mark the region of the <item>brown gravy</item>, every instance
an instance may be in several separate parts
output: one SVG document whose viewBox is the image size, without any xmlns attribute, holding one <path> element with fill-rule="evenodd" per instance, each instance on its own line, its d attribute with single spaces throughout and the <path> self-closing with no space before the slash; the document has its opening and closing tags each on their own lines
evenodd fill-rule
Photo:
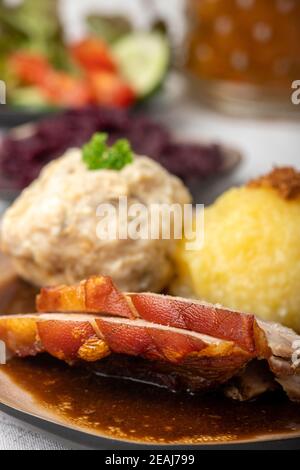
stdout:
<svg viewBox="0 0 300 470">
<path fill-rule="evenodd" d="M 238 439 L 246 439 L 261 435 L 269 435 L 283 433 L 300 432 L 300 406 L 289 402 L 283 397 L 267 396 L 257 402 L 247 403 L 234 403 L 220 396 L 191 396 L 184 394 L 174 394 L 156 387 L 104 377 L 97 377 L 83 369 L 74 369 L 45 355 L 38 358 L 22 360 L 14 359 L 7 365 L 5 370 L 16 383 L 32 394 L 37 401 L 49 410 L 61 415 L 73 424 L 85 427 L 118 438 L 155 443 L 185 443 L 226 442 Z"/>
<path fill-rule="evenodd" d="M 215 442 L 225 442 L 248 439 L 267 435 L 271 437 L 276 434 L 300 434 L 300 406 L 289 402 L 283 395 L 268 395 L 255 402 L 247 403 L 232 402 L 221 396 L 192 396 L 185 394 L 175 394 L 149 385 L 105 377 L 97 377 L 84 369 L 74 369 L 45 355 L 40 357 L 26 360 L 14 359 L 3 369 L 13 381 L 32 394 L 36 401 L 47 409 L 65 418 L 72 424 L 117 438 L 154 443 L 181 443 L 185 444 Z M 0 294 L 0 308 L 3 313 L 28 312 L 33 310 L 35 290 L 23 283 L 14 279 L 6 292 L 11 292 L 6 297 Z"/>
</svg>

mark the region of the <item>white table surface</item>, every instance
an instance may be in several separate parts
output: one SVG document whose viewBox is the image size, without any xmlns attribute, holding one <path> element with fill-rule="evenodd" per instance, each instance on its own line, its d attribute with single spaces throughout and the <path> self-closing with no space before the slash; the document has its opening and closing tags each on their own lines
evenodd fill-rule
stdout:
<svg viewBox="0 0 300 470">
<path fill-rule="evenodd" d="M 26 425 L 22 424 L 19 420 L 12 418 L 1 412 L 0 413 L 0 450 L 70 450 L 65 445 L 44 436 L 38 432 L 34 432 L 28 429 Z"/>
</svg>

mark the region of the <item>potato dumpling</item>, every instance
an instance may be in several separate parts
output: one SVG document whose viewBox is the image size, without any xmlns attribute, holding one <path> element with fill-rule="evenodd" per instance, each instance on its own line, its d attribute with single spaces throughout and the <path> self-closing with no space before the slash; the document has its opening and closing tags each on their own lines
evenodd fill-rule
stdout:
<svg viewBox="0 0 300 470">
<path fill-rule="evenodd" d="M 203 248 L 197 252 L 185 250 L 185 241 L 179 243 L 176 255 L 178 276 L 173 286 L 173 293 L 187 293 L 214 303 L 220 303 L 228 307 L 254 313 L 263 319 L 277 321 L 300 331 L 300 174 L 291 168 L 278 168 L 268 175 L 244 187 L 231 189 L 219 198 L 214 205 L 205 210 L 205 239 Z"/>
<path fill-rule="evenodd" d="M 191 201 L 190 193 L 179 179 L 168 172 L 150 158 L 136 156 L 133 162 L 119 171 L 110 169 L 88 170 L 82 158 L 82 151 L 78 149 L 71 149 L 62 157 L 53 161 L 45 167 L 40 175 L 19 197 L 5 214 L 1 229 L 1 238 L 2 250 L 9 255 L 18 274 L 26 280 L 38 286 L 75 283 L 92 275 L 98 274 L 110 276 L 123 291 L 139 291 L 150 290 L 159 292 L 168 285 L 173 274 L 173 265 L 170 252 L 174 250 L 175 240 L 152 239 L 100 238 L 97 233 L 98 222 L 97 209 L 101 204 L 114 203 L 117 208 L 120 196 L 127 198 L 128 207 L 136 202 L 143 203 L 148 209 L 153 204 L 178 204 L 182 206 Z M 119 224 L 119 215 L 115 223 Z"/>
</svg>

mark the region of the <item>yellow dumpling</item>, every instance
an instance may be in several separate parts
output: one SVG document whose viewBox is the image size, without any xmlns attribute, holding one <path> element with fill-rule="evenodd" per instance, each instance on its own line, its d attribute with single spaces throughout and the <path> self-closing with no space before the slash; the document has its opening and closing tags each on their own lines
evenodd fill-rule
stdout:
<svg viewBox="0 0 300 470">
<path fill-rule="evenodd" d="M 291 169 L 275 169 L 271 174 L 245 187 L 231 189 L 219 198 L 215 204 L 205 210 L 205 239 L 203 248 L 199 252 L 185 250 L 185 241 L 179 243 L 175 258 L 178 276 L 173 286 L 173 293 L 180 294 L 187 292 L 205 300 L 215 303 L 220 303 L 228 307 L 254 313 L 264 319 L 278 321 L 300 332 L 300 174 Z"/>
</svg>

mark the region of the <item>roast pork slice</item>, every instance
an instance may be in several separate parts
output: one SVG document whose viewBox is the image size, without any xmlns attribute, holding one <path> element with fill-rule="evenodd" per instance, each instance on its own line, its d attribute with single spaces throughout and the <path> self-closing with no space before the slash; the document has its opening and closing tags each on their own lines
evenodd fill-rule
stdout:
<svg viewBox="0 0 300 470">
<path fill-rule="evenodd" d="M 83 313 L 98 313 L 129 318 L 134 318 L 136 315 L 127 297 L 121 292 L 117 288 L 110 277 L 102 276 L 92 276 L 87 280 L 83 280 L 78 284 L 70 286 L 64 285 L 42 288 L 36 300 L 37 311 L 41 313 L 47 313 L 51 312 L 62 313 L 74 312 Z"/>
<path fill-rule="evenodd" d="M 220 382 L 220 374 L 216 373 L 216 369 L 210 367 L 210 362 L 207 358 L 202 360 L 201 367 L 188 361 L 176 364 L 163 361 L 148 361 L 141 357 L 134 357 L 122 354 L 112 354 L 102 360 L 86 365 L 90 370 L 97 375 L 117 378 L 132 381 L 140 382 L 164 388 L 174 392 L 188 392 L 193 394 L 210 391 L 223 391 Z M 227 370 L 227 375 L 230 375 L 228 367 L 224 360 L 218 364 Z M 214 362 L 215 366 L 218 363 Z M 230 397 L 235 399 L 237 397 Z"/>
<path fill-rule="evenodd" d="M 139 317 L 152 322 L 198 332 L 224 339 L 232 341 L 246 351 L 254 356 L 257 354 L 257 349 L 265 349 L 266 344 L 260 330 L 257 328 L 255 316 L 228 309 L 220 305 L 215 305 L 201 301 L 163 295 L 148 293 L 127 294 L 132 302 Z M 265 350 L 262 354 L 267 354 Z"/>
<path fill-rule="evenodd" d="M 282 387 L 290 398 L 296 401 L 300 401 L 300 336 L 295 333 L 294 331 L 279 324 L 258 320 L 258 326 L 264 331 L 269 346 L 272 353 L 268 359 L 269 366 L 277 381 Z"/>
<path fill-rule="evenodd" d="M 240 401 L 246 401 L 251 400 L 267 392 L 274 391 L 280 387 L 276 382 L 273 373 L 271 372 L 267 361 L 261 360 L 253 360 L 236 376 L 225 385 L 224 390 L 225 395 L 232 399 Z"/>
<path fill-rule="evenodd" d="M 161 377 L 164 383 L 179 384 L 181 388 L 192 391 L 206 391 L 228 384 L 227 394 L 236 399 L 249 399 L 274 388 L 273 376 L 285 390 L 292 400 L 300 399 L 299 378 L 299 367 L 293 364 L 291 353 L 293 349 L 292 344 L 298 336 L 277 325 L 272 325 L 254 321 L 253 342 L 257 346 L 257 337 L 260 342 L 262 338 L 270 343 L 270 348 L 255 347 L 259 352 L 254 355 L 244 349 L 236 342 L 189 330 L 160 324 L 137 318 L 135 319 L 88 314 L 69 313 L 65 314 L 49 313 L 43 314 L 0 316 L 0 340 L 4 340 L 11 354 L 21 357 L 32 356 L 45 352 L 61 360 L 74 364 L 79 362 L 96 363 L 112 355 L 135 360 L 143 360 L 156 375 Z M 252 363 L 259 360 L 269 366 L 267 370 L 261 366 L 253 368 Z M 281 335 L 285 340 L 285 347 L 282 351 Z M 283 357 L 274 355 L 281 353 Z"/>
<path fill-rule="evenodd" d="M 4 340 L 11 351 L 18 356 L 34 355 L 44 351 L 58 358 L 71 363 L 81 360 L 92 362 L 98 361 L 112 354 L 138 357 L 147 361 L 186 368 L 190 377 L 199 377 L 203 389 L 209 389 L 225 383 L 237 375 L 240 382 L 240 397 L 259 394 L 270 387 L 263 371 L 255 373 L 246 367 L 252 360 L 262 360 L 268 362 L 268 375 L 274 377 L 292 399 L 300 399 L 299 379 L 300 371 L 300 361 L 295 361 L 295 345 L 300 344 L 300 338 L 295 332 L 277 324 L 260 321 L 253 315 L 232 310 L 221 306 L 199 301 L 150 293 L 121 293 L 110 278 L 103 276 L 95 276 L 74 286 L 63 286 L 43 288 L 37 299 L 38 314 L 22 316 L 0 317 L 0 339 Z M 250 381 L 255 387 L 250 391 Z"/>
<path fill-rule="evenodd" d="M 35 356 L 40 353 L 47 352 L 57 358 L 69 362 L 79 359 L 83 353 L 81 349 L 84 345 L 86 348 L 86 355 L 82 355 L 85 360 L 89 360 L 87 345 L 90 345 L 96 360 L 100 359 L 108 353 L 107 347 L 97 335 L 92 325 L 92 320 L 90 315 L 78 314 L 27 314 L 25 315 L 13 315 L 0 317 L 0 339 L 5 342 L 7 348 L 10 354 L 19 357 Z"/>
<path fill-rule="evenodd" d="M 195 374 L 201 383 L 201 389 L 215 388 L 224 383 L 236 374 L 251 360 L 251 356 L 234 343 L 198 333 L 151 323 L 143 320 L 133 320 L 120 318 L 79 314 L 35 314 L 0 317 L 0 339 L 5 341 L 10 352 L 17 356 L 22 357 L 46 352 L 57 358 L 73 364 L 79 361 L 96 362 L 113 353 L 129 356 L 139 357 L 149 361 L 177 366 L 182 370 L 186 367 L 186 372 L 192 379 Z"/>
<path fill-rule="evenodd" d="M 247 400 L 258 396 L 267 391 L 271 391 L 276 389 L 276 383 L 281 385 L 291 400 L 300 402 L 300 337 L 294 331 L 279 324 L 257 320 L 258 327 L 264 332 L 271 353 L 266 361 L 253 361 L 240 373 L 230 382 L 226 388 L 225 393 L 232 398 L 240 400 Z M 269 366 L 267 371 L 266 364 Z"/>
<path fill-rule="evenodd" d="M 277 376 L 277 381 L 282 387 L 284 389 L 288 396 L 292 401 L 296 401 L 300 402 L 300 374 L 296 374 L 298 375 Z"/>
<path fill-rule="evenodd" d="M 119 291 L 110 278 L 102 276 L 95 276 L 74 286 L 63 286 L 43 288 L 37 299 L 37 310 L 42 313 L 49 312 L 65 313 L 70 312 L 91 313 L 128 318 L 139 318 L 154 323 L 197 332 L 233 342 L 249 353 L 256 355 L 257 347 L 264 348 L 265 344 L 263 338 L 258 337 L 261 332 L 256 326 L 256 321 L 254 315 L 250 315 L 195 300 L 146 293 L 136 294 L 125 294 Z"/>
<path fill-rule="evenodd" d="M 298 343 L 298 348 L 300 348 L 300 336 L 291 329 L 277 323 L 263 321 L 261 320 L 257 320 L 258 325 L 264 332 L 273 356 L 279 357 L 286 358 L 290 359 L 296 350 Z"/>
</svg>

